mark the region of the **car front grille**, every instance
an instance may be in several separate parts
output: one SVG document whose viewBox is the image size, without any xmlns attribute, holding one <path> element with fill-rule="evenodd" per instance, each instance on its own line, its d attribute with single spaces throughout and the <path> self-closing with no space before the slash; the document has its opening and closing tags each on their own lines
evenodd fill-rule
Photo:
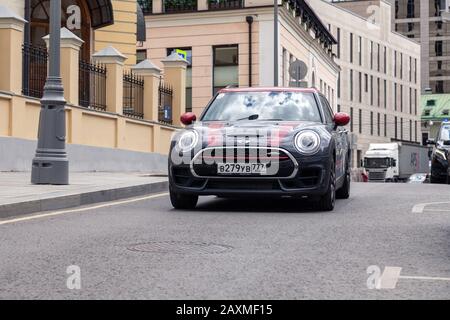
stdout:
<svg viewBox="0 0 450 320">
<path fill-rule="evenodd" d="M 369 180 L 372 181 L 384 181 L 386 176 L 386 172 L 382 171 L 369 171 Z"/>
</svg>

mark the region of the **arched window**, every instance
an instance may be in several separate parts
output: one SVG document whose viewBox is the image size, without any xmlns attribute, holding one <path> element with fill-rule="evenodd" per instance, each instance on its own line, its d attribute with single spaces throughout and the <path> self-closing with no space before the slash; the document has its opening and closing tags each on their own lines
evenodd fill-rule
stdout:
<svg viewBox="0 0 450 320">
<path fill-rule="evenodd" d="M 80 57 L 85 60 L 89 60 L 91 53 L 91 36 L 92 32 L 90 11 L 86 0 L 61 0 L 61 26 L 65 27 L 82 39 L 84 43 L 81 49 Z M 41 39 L 49 33 L 49 22 L 50 0 L 31 0 L 30 7 L 30 19 L 31 23 L 30 27 L 30 40 L 32 45 L 39 46 L 45 46 L 45 42 Z"/>
</svg>

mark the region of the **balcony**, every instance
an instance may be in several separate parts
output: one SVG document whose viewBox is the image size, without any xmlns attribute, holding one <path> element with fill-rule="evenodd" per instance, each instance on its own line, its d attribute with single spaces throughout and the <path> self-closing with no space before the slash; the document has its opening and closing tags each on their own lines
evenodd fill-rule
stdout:
<svg viewBox="0 0 450 320">
<path fill-rule="evenodd" d="M 197 0 L 165 0 L 164 3 L 164 12 L 167 13 L 175 13 L 192 12 L 197 11 Z"/>
<path fill-rule="evenodd" d="M 208 1 L 209 5 L 209 10 L 221 10 L 234 9 L 238 9 L 243 8 L 243 0 L 210 0 Z"/>
</svg>

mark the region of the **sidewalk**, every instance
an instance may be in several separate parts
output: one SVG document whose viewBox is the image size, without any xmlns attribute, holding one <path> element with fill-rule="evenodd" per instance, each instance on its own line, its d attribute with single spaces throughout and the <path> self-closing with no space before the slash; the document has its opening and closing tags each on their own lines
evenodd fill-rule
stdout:
<svg viewBox="0 0 450 320">
<path fill-rule="evenodd" d="M 70 174 L 70 185 L 65 186 L 33 185 L 30 182 L 30 172 L 0 172 L 0 219 L 43 211 L 63 209 L 102 202 L 111 201 L 167 191 L 168 187 L 167 177 L 161 176 L 153 176 L 142 173 L 101 173 L 91 172 Z"/>
</svg>

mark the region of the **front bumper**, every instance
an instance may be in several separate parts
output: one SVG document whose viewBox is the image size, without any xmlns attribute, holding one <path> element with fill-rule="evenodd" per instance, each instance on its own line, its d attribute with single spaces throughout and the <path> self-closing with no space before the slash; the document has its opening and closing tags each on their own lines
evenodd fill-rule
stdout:
<svg viewBox="0 0 450 320">
<path fill-rule="evenodd" d="M 211 172 L 211 166 L 200 167 L 196 166 L 196 171 L 192 171 L 192 164 L 185 164 L 177 165 L 169 164 L 169 180 L 171 189 L 176 192 L 186 194 L 228 196 L 257 195 L 278 196 L 319 196 L 325 194 L 328 189 L 329 174 L 329 156 L 314 156 L 298 158 L 293 157 L 298 165 L 292 173 L 284 176 L 262 176 L 254 177 L 234 175 L 232 176 L 215 176 L 207 175 L 206 172 Z M 202 172 L 203 169 L 205 173 L 204 177 L 198 175 L 197 172 Z M 282 169 L 285 169 L 286 164 L 281 164 Z"/>
</svg>

